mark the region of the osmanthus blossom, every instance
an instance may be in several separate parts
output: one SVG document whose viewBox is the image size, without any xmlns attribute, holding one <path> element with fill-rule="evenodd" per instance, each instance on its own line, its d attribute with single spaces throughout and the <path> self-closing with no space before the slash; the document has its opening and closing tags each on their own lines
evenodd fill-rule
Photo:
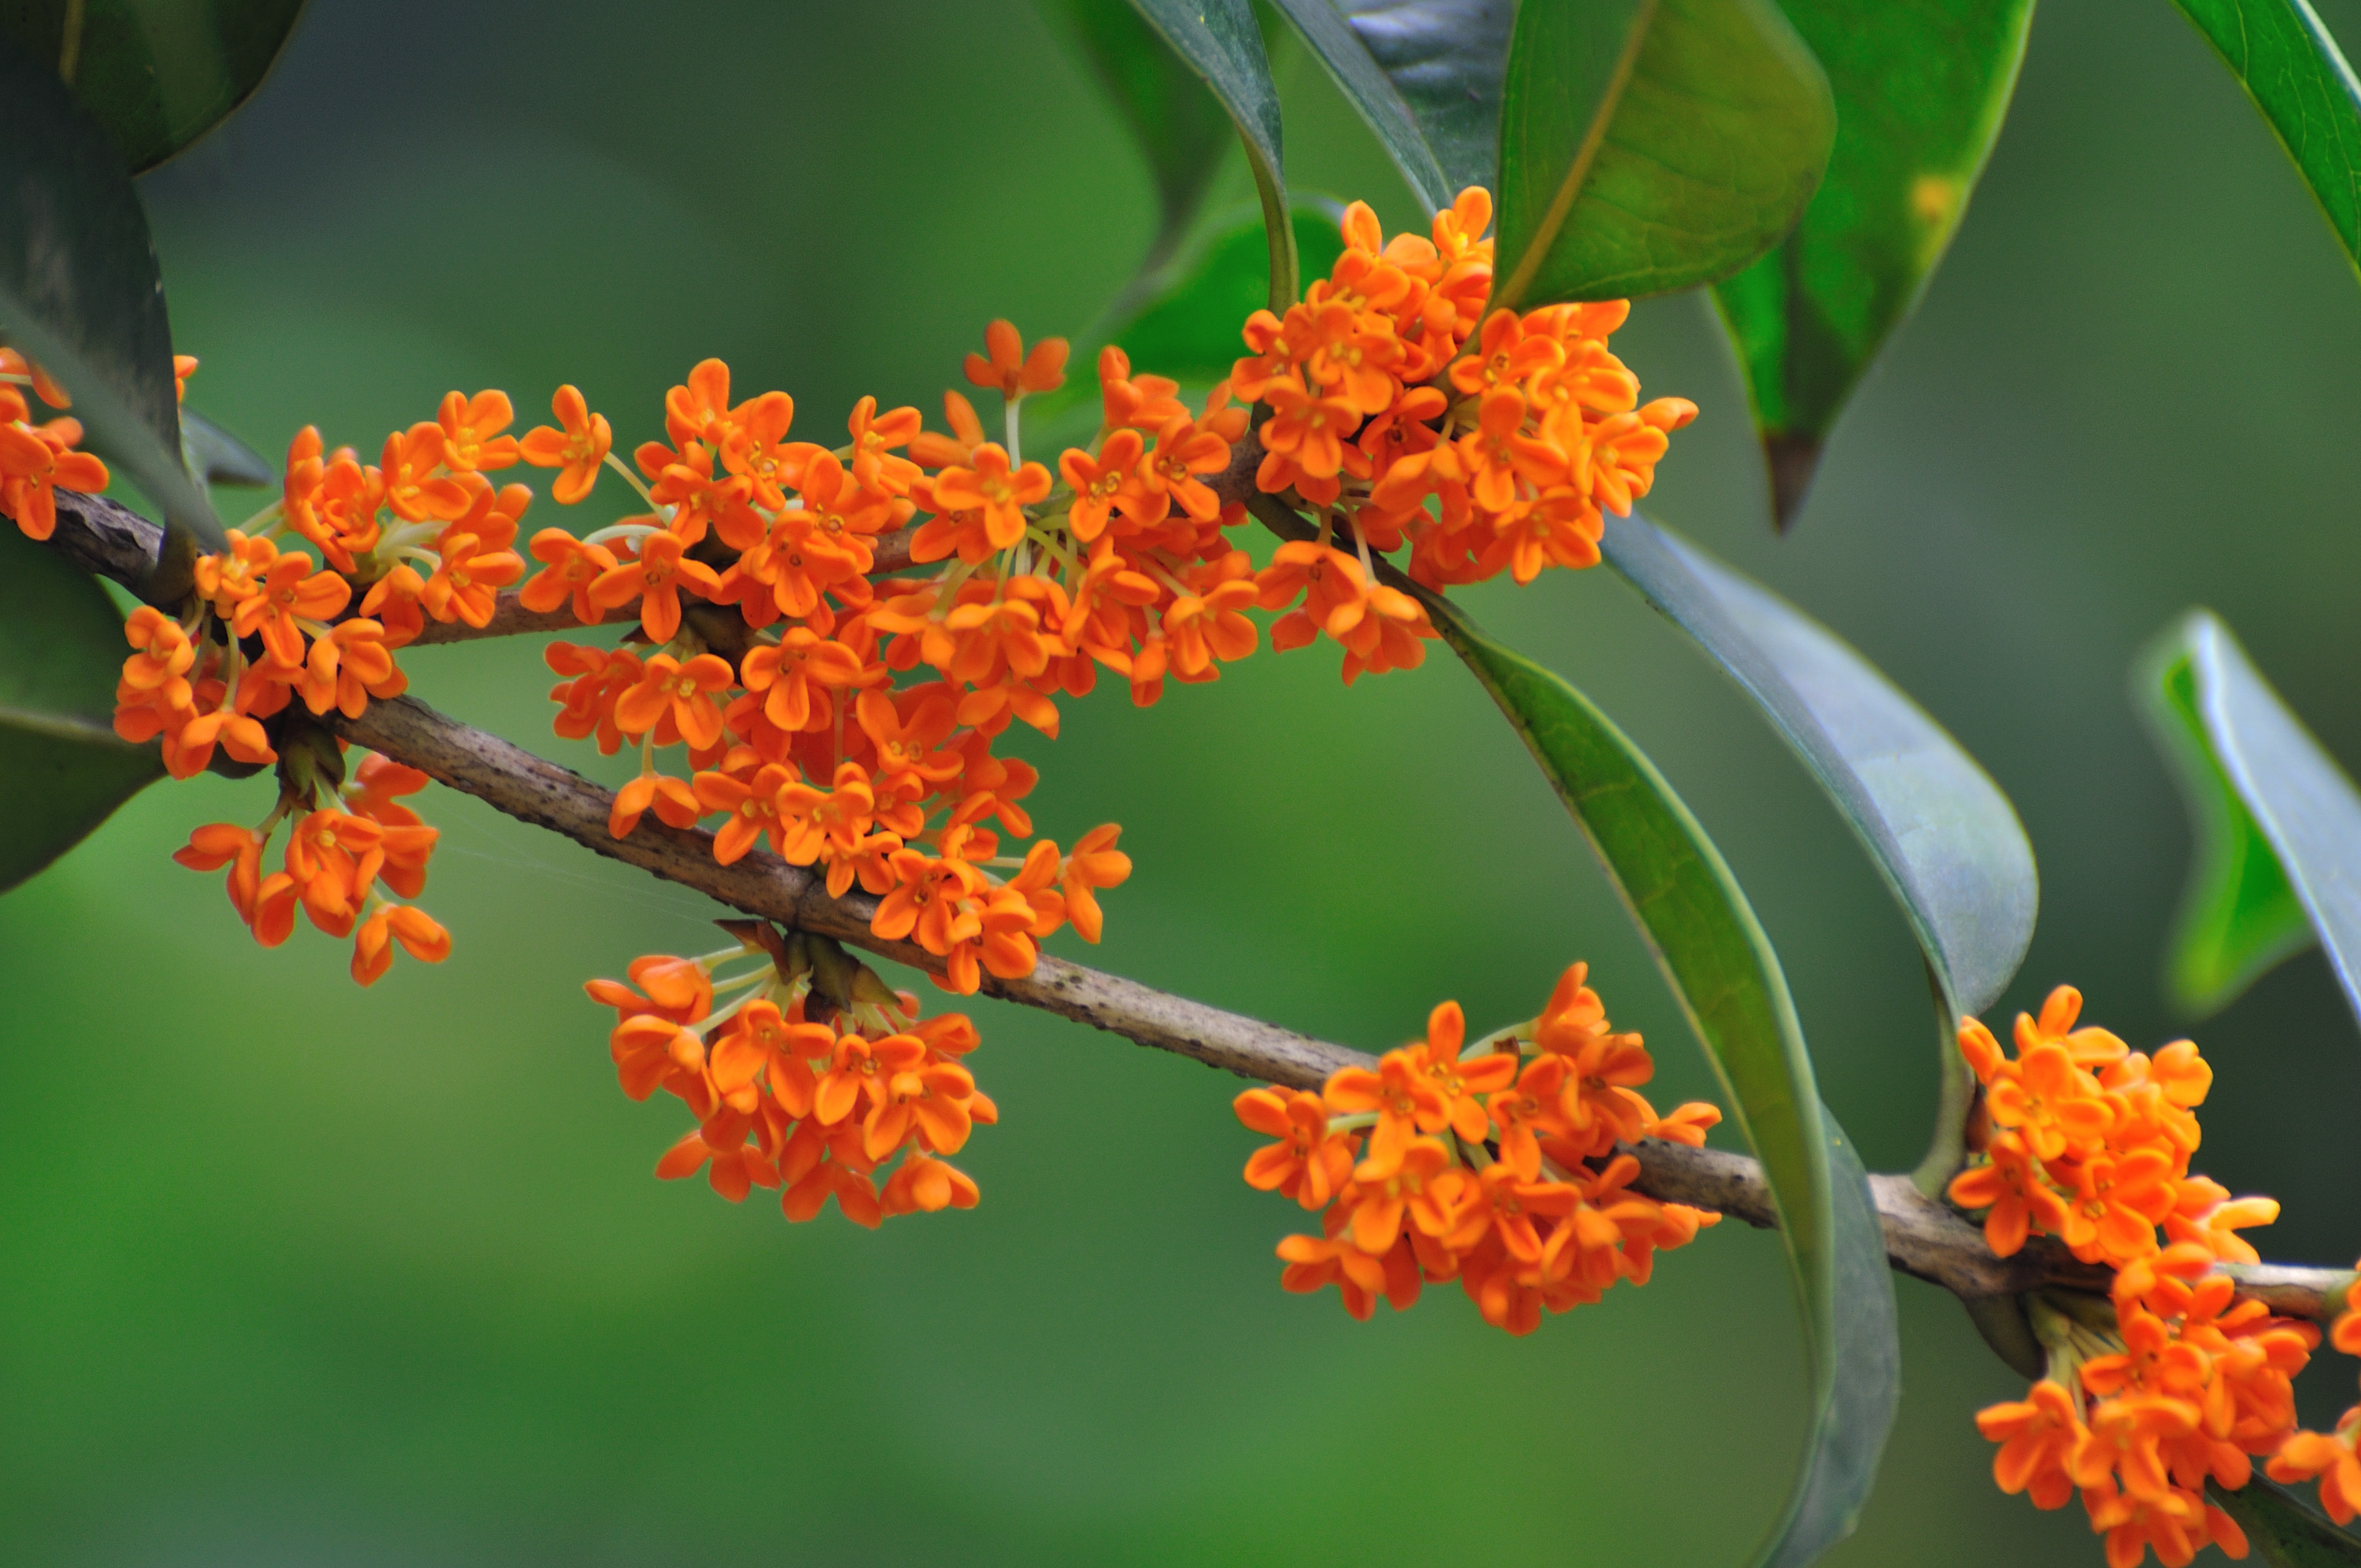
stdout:
<svg viewBox="0 0 2361 1568">
<path fill-rule="evenodd" d="M 1277 1088 L 1245 1091 L 1234 1103 L 1242 1124 L 1277 1141 L 1256 1151 L 1245 1168 L 1248 1185 L 1289 1196 L 1323 1217 L 1321 1236 L 1291 1235 L 1279 1244 L 1283 1288 L 1305 1293 L 1335 1285 L 1349 1313 L 1366 1319 L 1381 1294 L 1400 1311 L 1415 1301 L 1423 1284 L 1457 1279 L 1487 1321 L 1520 1335 L 1538 1326 L 1541 1315 L 1596 1300 L 1617 1282 L 1648 1280 L 1655 1249 L 1683 1245 L 1720 1216 L 1631 1191 L 1638 1163 L 1593 1135 L 1601 1119 L 1585 1102 L 1584 1053 L 1611 1043 L 1622 1079 L 1610 1126 L 1696 1146 L 1720 1118 L 1716 1107 L 1693 1102 L 1661 1119 L 1636 1089 L 1653 1070 L 1638 1035 L 1614 1034 L 1581 963 L 1569 968 L 1540 1016 L 1470 1044 L 1460 1005 L 1448 1001 L 1433 1009 L 1425 1039 L 1382 1056 L 1376 1069 L 1339 1069 L 1318 1095 Z"/>
<path fill-rule="evenodd" d="M 2276 1480 L 2321 1478 L 2323 1508 L 2343 1507 L 2357 1409 L 2336 1436 L 2298 1432 L 2291 1381 L 2321 1343 L 2319 1330 L 2245 1297 L 2217 1266 L 2255 1257 L 2236 1231 L 2277 1218 L 2270 1199 L 2239 1199 L 2188 1168 L 2199 1140 L 2194 1113 L 2212 1084 L 2212 1071 L 2187 1040 L 2141 1054 L 2104 1029 L 2077 1025 L 2083 999 L 2070 987 L 2057 988 L 2037 1015 L 2017 1017 L 2013 1058 L 1980 1021 L 1961 1020 L 1959 1047 L 1982 1090 L 1971 1163 L 1949 1184 L 1951 1202 L 1983 1216 L 1984 1238 L 1997 1255 L 2015 1255 L 2035 1236 L 2051 1235 L 2081 1260 L 2114 1271 L 2106 1296 L 2044 1291 L 2026 1299 L 2048 1368 L 2024 1401 L 1988 1407 L 1978 1426 L 1995 1443 L 1994 1478 L 2004 1492 L 2026 1492 L 2039 1508 L 2062 1508 L 2078 1491 L 2113 1568 L 2133 1568 L 2150 1551 L 2175 1568 L 2209 1543 L 2243 1557 L 2247 1542 L 2235 1523 L 2203 1495 L 2208 1484 L 2234 1491 L 2247 1485 L 2258 1458 Z M 2361 1329 L 2340 1325 L 2353 1351 L 2361 1351 Z"/>
</svg>

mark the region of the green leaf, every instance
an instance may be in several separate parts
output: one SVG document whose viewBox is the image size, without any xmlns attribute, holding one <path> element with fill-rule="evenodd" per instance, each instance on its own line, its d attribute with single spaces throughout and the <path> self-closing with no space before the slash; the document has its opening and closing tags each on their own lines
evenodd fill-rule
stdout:
<svg viewBox="0 0 2361 1568">
<path fill-rule="evenodd" d="M 1297 265 L 1283 174 L 1279 101 L 1250 0 L 1130 0 L 1135 10 L 1213 92 L 1236 128 L 1257 184 L 1268 236 L 1267 304 L 1275 311 L 1283 311 L 1299 297 Z"/>
<path fill-rule="evenodd" d="M 1501 93 L 1514 5 L 1511 0 L 1275 0 L 1378 137 L 1422 204 L 1430 212 L 1448 207 L 1460 189 L 1476 184 L 1490 190 L 1496 182 Z"/>
<path fill-rule="evenodd" d="M 1836 126 L 1828 82 L 1812 56 L 1769 0 L 1600 0 L 1521 6 L 1510 51 L 1503 101 L 1495 307 L 1657 294 L 1719 280 L 1750 265 L 1787 235 L 1811 198 L 1828 159 Z"/>
<path fill-rule="evenodd" d="M 2361 1563 L 2361 1538 L 2336 1527 L 2304 1505 L 2295 1494 L 2265 1477 L 2258 1469 L 2246 1486 L 2234 1492 L 2209 1482 L 2208 1497 L 2232 1517 L 2247 1537 L 2250 1545 L 2271 1568 L 2349 1568 Z"/>
<path fill-rule="evenodd" d="M 102 126 L 133 173 L 143 172 L 175 156 L 219 124 L 250 97 L 280 54 L 302 10 L 303 0 L 0 0 L 0 31 L 65 76 L 82 104 Z"/>
<path fill-rule="evenodd" d="M 183 409 L 181 415 L 186 467 L 203 482 L 249 488 L 265 488 L 279 484 L 281 476 L 271 465 L 236 436 L 195 411 Z"/>
<path fill-rule="evenodd" d="M 93 439 L 184 535 L 192 534 L 207 549 L 222 548 L 220 525 L 183 465 L 168 319 L 154 251 L 139 203 L 118 156 L 94 124 L 73 102 L 49 64 L 28 56 L 11 38 L 0 35 L 0 103 L 7 105 L 9 133 L 0 139 L 0 337 L 42 366 L 73 398 L 72 411 Z"/>
<path fill-rule="evenodd" d="M 1800 1298 L 1816 1398 L 1807 1452 L 1782 1519 L 1755 1562 L 1776 1568 L 1804 1563 L 1850 1531 L 1870 1489 L 1898 1398 L 1898 1340 L 1882 1232 L 1860 1162 L 1818 1100 L 1809 1058 L 1778 959 L 1721 855 L 1654 766 L 1587 698 L 1559 676 L 1488 638 L 1449 600 L 1424 595 L 1431 619 L 1510 718 L 1591 843 L 1644 935 L 1720 1078 L 1735 1120 L 1763 1163 Z"/>
<path fill-rule="evenodd" d="M 2141 704 L 2189 802 L 2198 850 L 2168 960 L 2168 988 L 2175 1001 L 2201 1016 L 2226 1005 L 2264 972 L 2318 937 L 2349 1002 L 2361 1015 L 2361 801 L 2345 773 L 2280 701 L 2223 623 L 2208 611 L 2192 612 L 2144 653 L 2135 682 Z"/>
<path fill-rule="evenodd" d="M 1753 267 L 1716 285 L 1715 300 L 1738 352 L 1770 465 L 1775 517 L 1784 528 L 1800 506 L 1824 442 L 1843 406 L 1887 338 L 1915 307 L 1955 230 L 2001 127 L 2022 60 L 2034 0 L 1784 0 L 1784 10 L 1827 71 L 1837 107 L 1838 129 L 1826 176 L 1795 232 Z"/>
<path fill-rule="evenodd" d="M 1197 213 L 1217 173 L 1231 127 L 1222 104 L 1134 8 L 1100 0 L 1042 0 L 1044 9 L 1060 23 L 1110 96 L 1148 160 L 1159 196 L 1159 225 L 1148 265 L 1151 270 L 1170 256 Z"/>
<path fill-rule="evenodd" d="M 1953 1037 L 1961 1014 L 1980 1013 L 1996 1002 L 2020 966 L 2032 937 L 2038 906 L 2037 873 L 2029 842 L 2008 799 L 1957 741 L 1852 648 L 1779 598 L 1679 538 L 1637 516 L 1608 519 L 1603 556 L 1664 615 L 1691 635 L 1759 707 L 1838 807 L 1899 902 L 1923 951 L 1937 991 L 1938 1058 L 1946 1091 L 1927 1168 L 1928 1181 L 1945 1180 L 1957 1168 L 1971 1087 Z"/>
<path fill-rule="evenodd" d="M 164 773 L 158 745 L 133 746 L 115 736 L 111 724 L 115 686 L 126 652 L 122 617 L 94 579 L 11 527 L 0 527 L 0 892 L 25 882 L 95 828 L 119 804 Z"/>
<path fill-rule="evenodd" d="M 2361 83 L 2308 0 L 2178 0 L 2180 8 L 2214 49 L 2247 93 L 2305 180 L 2348 258 L 2361 269 Z"/>
</svg>

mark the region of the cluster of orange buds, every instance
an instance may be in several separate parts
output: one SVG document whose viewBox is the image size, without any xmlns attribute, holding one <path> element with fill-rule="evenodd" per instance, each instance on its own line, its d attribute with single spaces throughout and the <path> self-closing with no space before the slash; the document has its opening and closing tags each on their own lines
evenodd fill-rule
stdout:
<svg viewBox="0 0 2361 1568">
<path fill-rule="evenodd" d="M 423 961 L 438 962 L 449 955 L 451 939 L 443 927 L 416 905 L 400 902 L 421 894 L 439 830 L 425 825 L 400 798 L 423 788 L 428 775 L 376 753 L 364 753 L 348 784 L 343 782 L 347 756 L 341 743 L 314 729 L 290 751 L 280 771 L 281 793 L 273 812 L 257 828 L 220 822 L 198 828 L 173 859 L 192 871 L 226 870 L 229 902 L 262 946 L 277 947 L 291 934 L 298 906 L 318 929 L 334 938 L 354 937 L 351 974 L 362 985 L 371 984 L 390 968 L 394 943 Z M 283 821 L 289 828 L 283 868 L 265 875 L 261 866 L 270 840 Z"/>
<path fill-rule="evenodd" d="M 765 921 L 724 921 L 739 945 L 698 958 L 644 956 L 629 965 L 630 983 L 594 979 L 585 990 L 618 1014 L 609 1043 L 622 1089 L 637 1102 L 661 1089 L 685 1102 L 699 1124 L 660 1157 L 656 1176 L 674 1180 L 705 1170 L 714 1191 L 737 1203 L 754 1187 L 782 1190 L 782 1209 L 789 1221 L 811 1220 L 832 1195 L 844 1216 L 873 1229 L 889 1215 L 975 1206 L 978 1185 L 943 1158 L 963 1147 L 973 1124 L 997 1122 L 997 1109 L 962 1062 L 979 1041 L 971 1020 L 954 1013 L 920 1021 L 916 995 L 895 992 L 826 938 L 782 935 Z M 757 962 L 742 974 L 719 976 L 720 967 L 750 956 Z M 900 1163 L 881 1183 L 877 1172 L 898 1155 Z"/>
<path fill-rule="evenodd" d="M 2333 1432 L 2294 1431 L 2266 1466 L 2271 1478 L 2285 1484 L 2318 1478 L 2321 1506 L 2338 1525 L 2349 1524 L 2361 1511 L 2361 1403 L 2345 1410 Z M 2345 1309 L 2332 1326 L 2331 1340 L 2334 1348 L 2347 1355 L 2361 1356 L 2361 1278 L 2345 1291 Z"/>
<path fill-rule="evenodd" d="M 1257 311 L 1244 331 L 1251 355 L 1235 362 L 1229 385 L 1235 396 L 1268 403 L 1257 488 L 1348 516 L 1360 557 L 1293 546 L 1307 569 L 1316 563 L 1358 591 L 1374 577 L 1367 552 L 1410 548 L 1410 576 L 1429 587 L 1486 580 L 1506 569 L 1522 585 L 1549 565 L 1579 569 L 1598 563 L 1603 509 L 1621 515 L 1650 489 L 1669 433 L 1696 417 L 1696 404 L 1675 397 L 1638 404 L 1639 380 L 1607 345 L 1630 312 L 1625 301 L 1480 313 L 1492 285 L 1491 197 L 1472 186 L 1433 221 L 1431 238 L 1403 234 L 1387 241 L 1368 206 L 1356 203 L 1344 216 L 1345 247 L 1327 280 L 1315 281 L 1283 316 Z M 1356 615 L 1340 628 L 1315 579 L 1303 623 L 1274 630 L 1280 646 L 1326 629 L 1355 651 L 1376 639 Z M 1416 622 L 1386 616 L 1387 658 L 1406 663 Z"/>
<path fill-rule="evenodd" d="M 2267 1198 L 2238 1199 L 2188 1168 L 2201 1137 L 2195 1112 L 2210 1090 L 2212 1071 L 2185 1039 L 2146 1056 L 2101 1027 L 2079 1025 L 2082 997 L 2070 987 L 2059 987 L 2037 1016 L 2018 1015 L 2014 1059 L 1979 1021 L 1962 1020 L 1960 1048 L 1982 1086 L 1974 1164 L 1949 1184 L 1952 1202 L 1985 1212 L 1984 1234 L 1996 1254 L 2012 1255 L 2036 1233 L 2059 1237 L 2081 1260 L 2114 1269 L 2110 1297 L 2049 1291 L 2026 1299 L 2033 1329 L 2047 1351 L 2047 1373 L 2024 1399 L 1980 1411 L 1979 1429 L 1999 1445 L 1993 1474 L 2004 1492 L 2027 1494 L 2042 1508 L 2062 1508 L 2079 1489 L 2093 1530 L 2104 1535 L 2110 1568 L 2134 1568 L 2150 1549 L 2175 1568 L 2210 1542 L 2244 1557 L 2246 1542 L 2234 1521 L 2202 1497 L 2207 1481 L 2234 1491 L 2250 1481 L 2254 1457 L 2279 1454 L 2296 1427 L 2292 1381 L 2320 1341 L 2317 1329 L 2243 1298 L 2218 1264 L 2257 1260 L 2237 1231 L 2275 1220 L 2279 1205 Z"/>
<path fill-rule="evenodd" d="M 17 351 L 0 346 L 0 515 L 14 520 L 24 535 L 38 542 L 50 538 L 56 522 L 54 491 L 58 488 L 87 492 L 104 489 L 110 480 L 107 468 L 97 456 L 74 450 L 84 435 L 80 420 L 63 414 L 36 424 L 22 388 L 28 388 L 38 400 L 60 411 L 71 406 L 69 393 Z M 181 379 L 195 369 L 195 359 L 181 356 L 175 368 Z"/>
<path fill-rule="evenodd" d="M 1974 1162 L 1949 1183 L 1950 1200 L 1963 1209 L 1985 1211 L 1984 1234 L 1997 1255 L 2013 1255 L 2034 1233 L 2059 1237 L 2081 1261 L 2121 1268 L 2157 1255 L 2166 1244 L 2195 1244 L 2224 1262 L 2255 1263 L 2258 1255 L 2236 1232 L 2276 1220 L 2279 1204 L 2268 1198 L 2232 1199 L 2223 1187 L 2188 1169 L 2201 1139 L 2195 1111 L 2211 1089 L 2212 1070 L 2191 1040 L 2176 1041 L 2147 1056 L 2101 1027 L 2076 1027 L 2082 1003 L 2079 991 L 2061 985 L 2047 998 L 2038 1017 L 2018 1014 L 2013 1060 L 1980 1021 L 1962 1020 L 1959 1047 L 1982 1084 L 1982 1113 L 1970 1133 Z"/>
<path fill-rule="evenodd" d="M 1683 1245 L 1720 1216 L 1630 1190 L 1640 1164 L 1617 1146 L 1653 1136 L 1698 1147 L 1720 1113 L 1711 1104 L 1686 1103 L 1662 1119 L 1640 1091 L 1654 1067 L 1639 1034 L 1614 1032 L 1580 962 L 1567 969 L 1540 1016 L 1468 1044 L 1460 1005 L 1449 1001 L 1433 1010 L 1424 1040 L 1385 1054 L 1376 1069 L 1339 1069 L 1317 1093 L 1272 1087 L 1241 1092 L 1234 1108 L 1246 1127 L 1279 1141 L 1254 1153 L 1244 1168 L 1247 1183 L 1323 1212 L 1322 1235 L 1290 1235 L 1279 1245 L 1284 1288 L 1306 1293 L 1334 1283 L 1349 1313 L 1366 1320 L 1381 1294 L 1400 1311 L 1409 1309 L 1425 1283 L 1457 1279 L 1487 1321 L 1517 1335 L 1532 1332 L 1544 1307 L 1554 1313 L 1595 1301 L 1619 1280 L 1647 1283 L 1655 1250 Z"/>
</svg>

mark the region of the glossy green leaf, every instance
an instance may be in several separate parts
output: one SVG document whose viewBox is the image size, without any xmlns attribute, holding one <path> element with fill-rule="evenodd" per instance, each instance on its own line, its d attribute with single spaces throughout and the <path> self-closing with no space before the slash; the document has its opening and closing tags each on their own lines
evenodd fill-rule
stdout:
<svg viewBox="0 0 2361 1568">
<path fill-rule="evenodd" d="M 1783 528 L 1799 508 L 1823 444 L 1843 406 L 1887 338 L 1915 307 L 1955 230 L 2001 127 L 2023 57 L 2033 0 L 1784 0 L 1784 11 L 1828 73 L 1839 126 L 1825 179 L 1794 233 L 1755 265 L 1715 286 L 1716 302 L 1738 352 L 1770 465 L 1775 515 Z"/>
<path fill-rule="evenodd" d="M 135 174 L 157 166 L 199 139 L 250 98 L 280 55 L 302 10 L 303 0 L 0 0 L 0 30 L 61 72 Z"/>
<path fill-rule="evenodd" d="M 1812 1068 L 1778 960 L 1722 856 L 1651 762 L 1587 698 L 1561 677 L 1488 639 L 1450 601 L 1427 595 L 1429 616 L 1510 718 L 1591 843 L 1652 948 L 1720 1078 L 1735 1120 L 1760 1158 L 1779 1217 L 1804 1315 L 1815 1398 L 1807 1452 L 1780 1522 L 1755 1560 L 1767 1568 L 1795 1568 L 1850 1531 L 1870 1489 L 1898 1398 L 1898 1342 L 1882 1232 L 1861 1165 L 1817 1096 Z"/>
<path fill-rule="evenodd" d="M 281 473 L 236 436 L 195 411 L 183 409 L 181 414 L 186 465 L 191 473 L 206 483 L 263 488 L 281 482 Z"/>
<path fill-rule="evenodd" d="M 1786 236 L 1811 199 L 1828 158 L 1836 124 L 1826 76 L 1770 0 L 1598 0 L 1521 6 L 1512 38 L 1503 95 L 1495 304 L 1523 308 L 1556 301 L 1638 297 L 1715 282 L 1749 266 Z"/>
<path fill-rule="evenodd" d="M 2259 1465 L 2246 1486 L 2234 1492 L 2210 1483 L 2207 1489 L 2210 1500 L 2228 1513 L 2248 1538 L 2249 1547 L 2271 1568 L 2351 1568 L 2361 1563 L 2361 1537 L 2337 1527 L 2304 1505 L 2298 1496 L 2262 1475 Z"/>
<path fill-rule="evenodd" d="M 157 745 L 133 746 L 115 737 L 111 725 L 115 684 L 126 652 L 122 617 L 99 584 L 50 549 L 26 539 L 13 527 L 0 527 L 0 891 L 25 882 L 94 829 L 123 800 L 164 773 Z"/>
<path fill-rule="evenodd" d="M 2168 960 L 2168 986 L 2177 1002 L 2202 1015 L 2225 1005 L 2269 968 L 2318 938 L 2356 1014 L 2361 1014 L 2361 797 L 2347 776 L 2290 712 L 2218 618 L 2200 609 L 2191 613 L 2147 650 L 2136 682 L 2146 712 L 2189 801 L 2199 850 Z"/>
<path fill-rule="evenodd" d="M 2247 93 L 2305 180 L 2347 257 L 2361 269 L 2361 83 L 2308 0 L 2178 0 L 2180 8 L 2214 49 Z"/>
<path fill-rule="evenodd" d="M 1148 161 L 1159 194 L 1159 235 L 1149 252 L 1148 269 L 1152 271 L 1170 257 L 1201 207 L 1216 174 L 1232 132 L 1226 113 L 1203 82 L 1132 7 L 1102 0 L 1042 0 L 1045 11 L 1063 26 L 1092 71 L 1104 86 Z"/>
<path fill-rule="evenodd" d="M 169 521 L 211 548 L 221 547 L 220 526 L 183 463 L 171 358 L 171 340 L 156 259 L 141 206 L 116 153 L 60 83 L 50 64 L 27 56 L 11 38 L 0 35 L 0 103 L 7 105 L 9 133 L 0 139 L 0 338 L 38 363 L 73 397 L 72 412 L 123 474 L 163 510 Z"/>
<path fill-rule="evenodd" d="M 1249 0 L 1130 0 L 1135 10 L 1211 90 L 1228 115 L 1240 137 L 1257 187 L 1268 236 L 1266 304 L 1282 311 L 1298 297 L 1297 265 L 1283 174 L 1280 107 L 1259 28 Z"/>
<path fill-rule="evenodd" d="M 1971 1085 L 1953 1039 L 1960 1015 L 1982 1012 L 1996 1002 L 2021 965 L 2033 934 L 2038 905 L 2037 874 L 2030 845 L 2008 799 L 1958 742 L 1850 646 L 1780 598 L 1676 536 L 1636 516 L 1607 520 L 1602 554 L 1660 612 L 1688 633 L 1762 709 L 1852 828 L 1903 909 L 1926 958 L 1937 991 L 1937 1041 L 1945 1090 L 1927 1179 L 1946 1179 L 1957 1167 Z"/>
<path fill-rule="evenodd" d="M 1512 0 L 1275 0 L 1378 137 L 1420 202 L 1431 212 L 1449 206 L 1458 191 L 1471 184 L 1491 189 L 1496 184 L 1500 104 L 1509 39 L 1516 8 Z"/>
</svg>

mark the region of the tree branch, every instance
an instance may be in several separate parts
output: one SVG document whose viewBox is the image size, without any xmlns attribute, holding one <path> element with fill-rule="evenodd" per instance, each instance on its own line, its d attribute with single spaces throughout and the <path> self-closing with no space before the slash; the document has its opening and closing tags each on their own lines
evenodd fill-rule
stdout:
<svg viewBox="0 0 2361 1568">
<path fill-rule="evenodd" d="M 556 831 L 598 852 L 789 928 L 806 930 L 934 974 L 940 961 L 912 943 L 881 939 L 869 929 L 876 901 L 863 895 L 829 898 L 822 879 L 760 849 L 728 867 L 714 861 L 709 832 L 667 828 L 650 815 L 620 840 L 607 832 L 612 793 L 559 765 L 407 697 L 371 703 L 358 719 L 330 718 L 344 738 L 409 765 L 520 820 Z M 1339 1067 L 1375 1065 L 1368 1055 L 1042 954 L 1032 975 L 1014 981 L 985 975 L 983 993 L 1050 1013 L 1255 1080 L 1314 1090 Z M 1898 1175 L 1869 1178 L 1891 1266 L 1969 1299 L 2012 1295 L 2048 1286 L 2103 1293 L 2112 1271 L 2078 1262 L 2052 1238 L 2037 1238 L 2009 1259 L 1993 1255 L 1977 1227 Z M 1715 1211 L 1767 1229 L 1777 1222 L 1759 1163 L 1741 1154 L 1649 1140 L 1631 1149 L 1642 1167 L 1635 1189 L 1657 1199 Z M 86 568 L 123 580 L 153 569 L 163 531 L 113 502 L 60 492 L 56 547 Z M 2269 1265 L 2229 1268 L 2246 1291 L 2284 1314 L 2322 1319 L 2338 1313 L 2353 1271 Z M 1241 466 L 1250 488 L 1251 465 L 1234 464 L 1224 488 L 1235 484 Z"/>
</svg>

